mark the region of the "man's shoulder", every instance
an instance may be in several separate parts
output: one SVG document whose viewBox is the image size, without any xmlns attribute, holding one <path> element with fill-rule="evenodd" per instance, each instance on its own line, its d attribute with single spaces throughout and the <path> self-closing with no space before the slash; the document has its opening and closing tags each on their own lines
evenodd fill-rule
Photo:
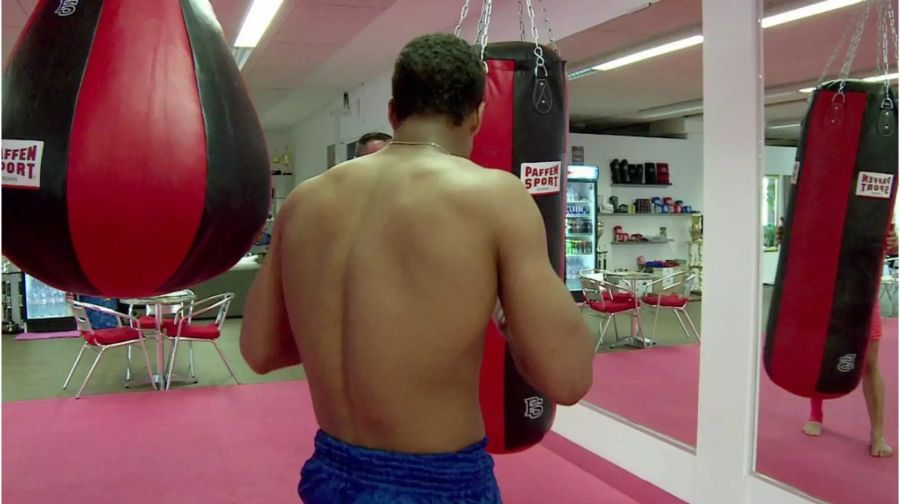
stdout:
<svg viewBox="0 0 900 504">
<path fill-rule="evenodd" d="M 456 178 L 461 183 L 471 186 L 471 189 L 498 192 L 504 192 L 515 189 L 522 185 L 518 178 L 504 170 L 484 167 L 464 158 L 458 158 L 455 162 L 457 165 L 454 170 L 446 172 L 449 176 Z"/>
</svg>

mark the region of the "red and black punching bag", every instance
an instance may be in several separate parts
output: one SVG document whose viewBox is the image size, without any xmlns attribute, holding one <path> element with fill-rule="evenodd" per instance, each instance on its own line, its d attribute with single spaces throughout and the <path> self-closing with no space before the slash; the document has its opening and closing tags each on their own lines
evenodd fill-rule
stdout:
<svg viewBox="0 0 900 504">
<path fill-rule="evenodd" d="M 481 166 L 508 171 L 520 177 L 526 187 L 533 195 L 543 217 L 546 229 L 550 261 L 562 278 L 564 274 L 564 209 L 565 201 L 567 112 L 565 64 L 549 47 L 543 47 L 544 66 L 539 66 L 535 56 L 535 45 L 521 42 L 488 44 L 484 57 L 488 67 L 484 100 L 486 105 L 481 129 L 475 140 L 471 159 Z M 487 330 L 480 382 L 480 399 L 488 443 L 488 450 L 493 453 L 507 453 L 519 451 L 538 443 L 551 428 L 556 406 L 526 382 L 516 369 L 504 336 L 492 322 Z"/>
<path fill-rule="evenodd" d="M 112 298 L 162 293 L 193 285 L 228 270 L 249 248 L 268 213 L 270 179 L 264 135 L 240 74 L 208 0 L 129 1 L 125 0 L 39 0 L 11 55 L 3 75 L 2 222 L 4 230 L 3 254 L 27 273 L 59 289 Z"/>
<path fill-rule="evenodd" d="M 897 103 L 892 91 L 881 83 L 846 81 L 842 93 L 840 81 L 822 84 L 814 94 L 804 122 L 801 144 L 798 148 L 784 228 L 783 241 L 768 321 L 764 353 L 765 369 L 773 382 L 792 393 L 807 397 L 831 398 L 847 394 L 857 386 L 863 370 L 880 279 L 885 237 L 889 227 L 896 193 L 895 182 L 898 160 Z"/>
</svg>

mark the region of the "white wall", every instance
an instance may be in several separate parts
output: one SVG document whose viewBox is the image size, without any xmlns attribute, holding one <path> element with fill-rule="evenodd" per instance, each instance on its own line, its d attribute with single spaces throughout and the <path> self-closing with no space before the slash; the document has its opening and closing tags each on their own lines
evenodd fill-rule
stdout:
<svg viewBox="0 0 900 504">
<path fill-rule="evenodd" d="M 349 143 L 354 142 L 364 133 L 376 131 L 392 134 L 392 129 L 388 120 L 388 101 L 391 95 L 391 72 L 386 72 L 349 92 L 350 114 L 340 117 L 340 138 L 342 143 Z"/>
<path fill-rule="evenodd" d="M 289 131 L 288 136 L 294 155 L 294 180 L 296 185 L 307 179 L 323 173 L 327 168 L 327 147 L 338 142 L 338 118 L 333 112 L 335 106 L 329 106 L 312 115 Z"/>
<path fill-rule="evenodd" d="M 598 196 L 607 201 L 610 196 L 618 196 L 620 203 L 629 204 L 636 198 L 671 197 L 693 207 L 694 211 L 701 211 L 703 206 L 702 140 L 696 139 L 689 140 L 602 135 L 571 134 L 569 144 L 584 147 L 586 165 L 599 165 Z M 599 239 L 599 250 L 609 250 L 607 267 L 611 269 L 624 268 L 635 269 L 637 256 L 644 256 L 645 260 L 688 259 L 690 217 L 670 215 L 624 216 L 604 215 L 599 218 L 605 225 L 604 235 Z M 632 163 L 655 162 L 665 162 L 669 164 L 671 187 L 666 188 L 649 187 L 645 188 L 611 187 L 611 174 L 609 165 L 612 160 L 625 158 Z M 623 225 L 623 232 L 631 234 L 658 235 L 660 227 L 667 227 L 667 236 L 676 241 L 666 244 L 612 245 L 613 227 Z"/>
<path fill-rule="evenodd" d="M 682 200 L 697 211 L 703 211 L 703 186 L 702 163 L 703 138 L 701 134 L 685 140 L 675 139 L 600 135 L 570 134 L 570 145 L 585 146 L 585 164 L 601 166 L 598 192 L 605 201 L 612 195 L 618 196 L 621 203 L 629 203 L 635 199 L 667 196 Z M 615 216 L 606 215 L 600 217 L 606 227 L 599 244 L 600 249 L 609 251 L 607 268 L 635 268 L 637 257 L 643 255 L 647 260 L 662 259 L 687 259 L 690 222 L 690 218 L 683 216 Z M 634 163 L 651 162 L 669 162 L 672 186 L 668 188 L 641 188 L 611 187 L 610 160 L 624 158 Z M 766 146 L 764 152 L 765 174 L 791 175 L 796 151 L 794 147 Z M 623 231 L 632 234 L 657 235 L 661 226 L 667 227 L 667 236 L 677 241 L 664 245 L 655 244 L 639 245 L 612 245 L 612 227 L 622 225 Z M 768 283 L 774 282 L 778 252 L 762 253 L 762 281 Z M 782 186 L 782 194 L 786 195 L 789 188 Z"/>
<path fill-rule="evenodd" d="M 390 96 L 390 73 L 385 73 L 348 92 L 349 112 L 345 110 L 343 97 L 338 99 L 291 129 L 284 132 L 284 138 L 292 151 L 294 158 L 295 185 L 322 173 L 327 169 L 327 150 L 330 145 L 336 145 L 336 158 L 338 162 L 344 160 L 345 145 L 356 141 L 362 134 L 373 131 L 392 132 L 387 116 L 387 103 Z M 273 141 L 277 143 L 282 137 L 273 132 Z M 270 145 L 270 152 L 274 145 Z"/>
</svg>

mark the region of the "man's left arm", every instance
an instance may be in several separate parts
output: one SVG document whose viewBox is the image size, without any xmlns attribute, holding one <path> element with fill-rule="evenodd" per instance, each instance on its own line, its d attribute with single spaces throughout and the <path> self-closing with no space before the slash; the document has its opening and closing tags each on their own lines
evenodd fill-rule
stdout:
<svg viewBox="0 0 900 504">
<path fill-rule="evenodd" d="M 282 368 L 300 364 L 301 360 L 289 322 L 281 283 L 281 259 L 279 222 L 275 222 L 268 253 L 248 292 L 244 308 L 240 339 L 241 352 L 249 367 L 259 374 L 264 374 Z"/>
</svg>

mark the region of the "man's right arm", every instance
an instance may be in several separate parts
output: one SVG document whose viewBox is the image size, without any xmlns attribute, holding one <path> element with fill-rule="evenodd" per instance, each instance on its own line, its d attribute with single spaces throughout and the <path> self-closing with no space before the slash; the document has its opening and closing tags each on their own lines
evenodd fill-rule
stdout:
<svg viewBox="0 0 900 504">
<path fill-rule="evenodd" d="M 524 188 L 518 179 L 506 174 L 497 174 L 497 197 L 491 201 L 502 206 L 495 209 L 498 263 L 498 291 L 508 327 L 509 347 L 519 370 L 529 383 L 556 403 L 571 405 L 580 400 L 590 389 L 592 381 L 593 341 L 579 311 L 564 283 L 553 269 L 548 256 L 546 234 L 541 215 L 532 197 Z"/>
</svg>

